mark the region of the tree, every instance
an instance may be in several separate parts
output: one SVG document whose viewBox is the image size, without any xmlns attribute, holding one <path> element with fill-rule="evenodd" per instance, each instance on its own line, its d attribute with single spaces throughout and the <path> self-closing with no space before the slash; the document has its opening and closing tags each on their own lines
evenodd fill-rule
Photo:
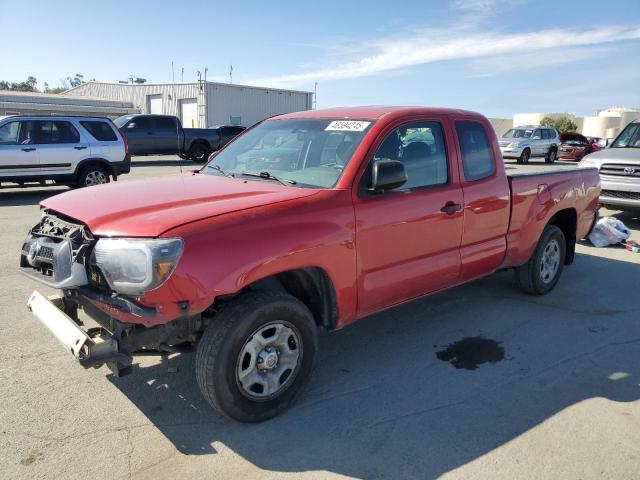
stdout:
<svg viewBox="0 0 640 480">
<path fill-rule="evenodd" d="M 568 116 L 565 116 L 560 118 L 556 119 L 549 117 L 545 117 L 540 121 L 541 125 L 554 127 L 559 133 L 574 132 L 576 131 L 578 127 L 576 123 Z"/>
<path fill-rule="evenodd" d="M 67 77 L 67 80 L 72 89 L 73 88 L 79 86 L 87 82 L 84 81 L 84 76 L 81 74 L 76 73 L 75 76 L 71 77 Z"/>
<path fill-rule="evenodd" d="M 560 133 L 575 132 L 578 127 L 576 123 L 569 117 L 566 116 L 556 120 L 555 126 L 557 131 Z"/>
<path fill-rule="evenodd" d="M 36 88 L 37 82 L 36 78 L 30 75 L 25 82 L 14 82 L 0 81 L 0 90 L 24 91 L 25 92 L 36 92 L 40 91 Z"/>
</svg>

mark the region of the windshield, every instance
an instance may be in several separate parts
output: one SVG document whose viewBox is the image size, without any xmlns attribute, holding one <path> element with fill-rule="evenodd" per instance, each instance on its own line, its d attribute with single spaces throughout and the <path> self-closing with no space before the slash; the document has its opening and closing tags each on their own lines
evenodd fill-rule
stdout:
<svg viewBox="0 0 640 480">
<path fill-rule="evenodd" d="M 530 138 L 534 130 L 530 129 L 509 129 L 503 136 L 503 138 Z"/>
<path fill-rule="evenodd" d="M 636 123 L 630 123 L 622 132 L 617 138 L 611 146 L 611 148 L 640 148 L 640 122 Z"/>
<path fill-rule="evenodd" d="M 246 179 L 260 179 L 267 180 L 270 175 L 276 177 L 286 183 L 309 187 L 331 188 L 335 186 L 352 155 L 373 122 L 369 121 L 329 119 L 289 119 L 266 121 L 240 136 L 217 154 L 201 172 L 205 174 L 242 176 L 247 173 Z"/>
<path fill-rule="evenodd" d="M 114 124 L 119 128 L 121 128 L 133 117 L 129 115 L 130 116 L 123 116 L 119 117 L 114 120 Z"/>
</svg>

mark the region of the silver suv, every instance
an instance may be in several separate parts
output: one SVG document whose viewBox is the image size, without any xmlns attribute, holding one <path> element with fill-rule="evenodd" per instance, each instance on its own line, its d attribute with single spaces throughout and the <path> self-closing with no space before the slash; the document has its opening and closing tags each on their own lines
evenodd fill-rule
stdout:
<svg viewBox="0 0 640 480">
<path fill-rule="evenodd" d="M 125 139 L 110 119 L 98 117 L 50 116 L 8 116 L 0 118 L 0 184 L 11 183 L 21 186 L 44 185 L 49 181 L 59 184 L 79 186 L 87 186 L 110 182 L 110 178 L 116 180 L 119 175 L 130 172 L 130 157 Z"/>
<path fill-rule="evenodd" d="M 535 157 L 544 157 L 546 163 L 553 163 L 557 157 L 558 147 L 560 142 L 558 133 L 555 128 L 543 126 L 520 126 L 509 130 L 500 138 L 499 143 L 503 158 L 516 158 L 518 163 L 523 164 L 528 163 L 530 158 Z"/>
<path fill-rule="evenodd" d="M 590 154 L 584 158 L 577 166 L 582 167 L 599 168 L 601 183 L 600 203 L 613 209 L 630 210 L 640 209 L 640 118 L 628 124 L 625 128 L 607 148 Z"/>
</svg>

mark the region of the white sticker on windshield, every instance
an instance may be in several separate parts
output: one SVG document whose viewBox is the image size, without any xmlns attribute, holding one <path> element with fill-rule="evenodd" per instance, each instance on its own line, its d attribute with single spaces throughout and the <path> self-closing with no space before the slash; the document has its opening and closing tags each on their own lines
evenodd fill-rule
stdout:
<svg viewBox="0 0 640 480">
<path fill-rule="evenodd" d="M 338 120 L 336 121 L 332 121 L 325 129 L 325 131 L 347 131 L 360 132 L 365 130 L 369 126 L 371 122 L 364 121 L 344 120 Z"/>
</svg>

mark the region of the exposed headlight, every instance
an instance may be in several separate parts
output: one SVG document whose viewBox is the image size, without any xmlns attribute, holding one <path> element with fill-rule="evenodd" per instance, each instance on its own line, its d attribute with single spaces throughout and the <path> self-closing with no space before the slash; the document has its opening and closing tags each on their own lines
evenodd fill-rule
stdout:
<svg viewBox="0 0 640 480">
<path fill-rule="evenodd" d="M 516 148 L 520 146 L 520 142 L 512 142 L 507 146 L 511 148 Z"/>
<path fill-rule="evenodd" d="M 91 257 L 91 262 L 99 268 L 111 288 L 118 293 L 137 295 L 156 288 L 162 284 L 173 271 L 183 250 L 183 242 L 180 238 L 170 239 L 115 239 L 103 238 L 98 240 Z"/>
</svg>

